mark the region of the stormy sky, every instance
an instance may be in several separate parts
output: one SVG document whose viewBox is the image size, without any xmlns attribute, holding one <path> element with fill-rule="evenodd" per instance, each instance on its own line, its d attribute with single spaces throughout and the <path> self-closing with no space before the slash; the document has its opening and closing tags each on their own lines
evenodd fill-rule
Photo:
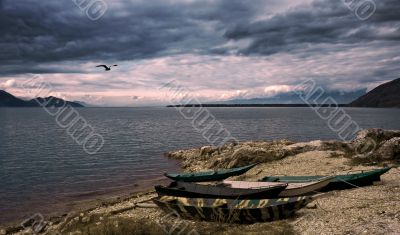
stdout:
<svg viewBox="0 0 400 235">
<path fill-rule="evenodd" d="M 70 0 L 61 1 L 0 0 L 0 88 L 22 97 L 29 96 L 21 84 L 35 76 L 39 76 L 52 86 L 53 95 L 68 99 L 106 106 L 134 106 L 163 104 L 168 103 L 169 96 L 159 90 L 164 83 L 171 81 L 188 88 L 194 96 L 205 102 L 219 100 L 242 99 L 258 97 L 268 97 L 291 91 L 300 83 L 308 79 L 312 79 L 329 91 L 349 92 L 364 89 L 370 89 L 382 83 L 400 77 L 400 1 L 396 0 L 240 0 Z M 95 66 L 99 64 L 119 64 L 113 70 L 106 72 Z"/>
</svg>

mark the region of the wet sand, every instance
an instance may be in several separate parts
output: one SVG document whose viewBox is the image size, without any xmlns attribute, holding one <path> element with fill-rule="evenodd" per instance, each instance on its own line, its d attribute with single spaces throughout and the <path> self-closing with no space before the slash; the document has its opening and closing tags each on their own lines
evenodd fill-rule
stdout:
<svg viewBox="0 0 400 235">
<path fill-rule="evenodd" d="M 48 204 L 42 204 L 42 199 L 36 199 L 32 198 L 29 202 L 28 208 L 24 211 L 19 210 L 14 213 L 5 215 L 1 215 L 0 228 L 15 226 L 19 226 L 21 222 L 38 212 L 46 218 L 65 216 L 72 211 L 85 211 L 99 206 L 128 198 L 135 194 L 148 191 L 153 189 L 154 185 L 159 184 L 165 184 L 169 181 L 165 177 L 153 178 L 155 179 L 141 180 L 140 182 L 128 185 L 117 187 L 104 191 L 94 191 L 78 193 L 65 194 L 56 203 L 52 203 L 50 207 Z"/>
</svg>

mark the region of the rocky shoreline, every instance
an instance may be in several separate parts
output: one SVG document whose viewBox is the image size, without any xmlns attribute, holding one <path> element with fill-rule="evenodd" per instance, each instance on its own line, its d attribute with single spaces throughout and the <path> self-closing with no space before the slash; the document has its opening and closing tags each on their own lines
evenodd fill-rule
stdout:
<svg viewBox="0 0 400 235">
<path fill-rule="evenodd" d="M 268 223 L 261 223 L 249 225 L 232 225 L 182 220 L 166 215 L 156 208 L 139 208 L 138 203 L 145 203 L 156 195 L 153 191 L 143 192 L 100 205 L 85 211 L 73 212 L 67 215 L 52 219 L 43 226 L 42 231 L 48 234 L 111 234 L 130 234 L 164 234 L 172 231 L 172 234 L 253 234 L 267 231 L 271 234 L 398 234 L 400 227 L 400 169 L 394 168 L 382 176 L 382 181 L 371 186 L 340 191 L 336 191 L 303 209 L 293 218 L 287 220 Z M 193 149 L 176 151 L 165 154 L 169 157 L 181 160 L 184 171 L 196 171 L 208 169 L 237 167 L 253 163 L 261 163 L 243 175 L 231 178 L 239 180 L 256 180 L 268 175 L 278 174 L 295 175 L 313 175 L 346 173 L 353 171 L 366 170 L 384 166 L 392 166 L 400 163 L 400 131 L 393 130 L 369 129 L 360 132 L 352 142 L 330 141 L 316 141 L 297 143 L 287 140 L 269 141 L 251 141 L 240 143 L 231 143 L 219 148 L 209 146 Z M 32 226 L 18 232 L 18 228 L 1 229 L 0 234 L 32 234 Z M 131 231 L 126 233 L 120 231 Z"/>
<path fill-rule="evenodd" d="M 239 144 L 231 143 L 219 148 L 210 146 L 187 150 L 180 150 L 168 153 L 167 156 L 182 161 L 182 167 L 188 171 L 197 171 L 207 169 L 240 167 L 252 163 L 269 163 L 300 154 L 315 151 L 334 152 L 353 161 L 355 163 L 381 164 L 388 163 L 398 160 L 400 151 L 400 131 L 394 130 L 372 129 L 367 129 L 358 133 L 355 139 L 349 142 L 337 141 L 322 141 L 318 140 L 309 142 L 302 142 L 298 143 L 288 140 L 279 140 L 270 142 L 266 141 L 252 141 L 244 142 Z M 294 172 L 282 172 L 279 174 L 289 174 Z"/>
</svg>

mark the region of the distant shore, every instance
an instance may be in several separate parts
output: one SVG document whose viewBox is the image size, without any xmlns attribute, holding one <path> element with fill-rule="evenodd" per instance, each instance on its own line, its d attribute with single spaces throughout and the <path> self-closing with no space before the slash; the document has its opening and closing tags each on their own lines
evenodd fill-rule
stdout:
<svg viewBox="0 0 400 235">
<path fill-rule="evenodd" d="M 304 104 L 188 104 L 184 105 L 168 105 L 165 107 L 311 107 L 348 107 L 348 105 L 346 104 L 332 105 L 334 104 L 310 104 L 312 105 Z"/>
</svg>

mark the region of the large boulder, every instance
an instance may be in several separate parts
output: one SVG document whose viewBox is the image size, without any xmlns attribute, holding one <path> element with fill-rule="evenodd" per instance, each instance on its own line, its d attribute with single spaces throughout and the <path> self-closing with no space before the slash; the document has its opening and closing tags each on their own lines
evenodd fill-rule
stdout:
<svg viewBox="0 0 400 235">
<path fill-rule="evenodd" d="M 390 160 L 394 160 L 399 159 L 399 155 L 400 141 L 399 143 L 400 135 L 400 131 L 396 130 L 370 129 L 366 129 L 359 132 L 354 140 L 350 142 L 351 147 L 352 146 L 354 154 L 354 158 L 365 159 L 372 159 L 377 162 Z"/>
<path fill-rule="evenodd" d="M 382 142 L 393 138 L 394 137 L 400 137 L 400 130 L 385 130 L 377 128 L 373 128 L 375 129 L 365 129 L 357 133 L 356 137 L 355 138 L 352 142 L 353 144 L 362 143 L 368 141 L 372 139 L 372 140 L 376 141 L 377 145 L 378 145 Z"/>
<path fill-rule="evenodd" d="M 385 141 L 379 148 L 376 152 L 375 155 L 375 157 L 377 157 L 383 160 L 400 160 L 400 137 L 394 137 L 389 140 Z"/>
</svg>

